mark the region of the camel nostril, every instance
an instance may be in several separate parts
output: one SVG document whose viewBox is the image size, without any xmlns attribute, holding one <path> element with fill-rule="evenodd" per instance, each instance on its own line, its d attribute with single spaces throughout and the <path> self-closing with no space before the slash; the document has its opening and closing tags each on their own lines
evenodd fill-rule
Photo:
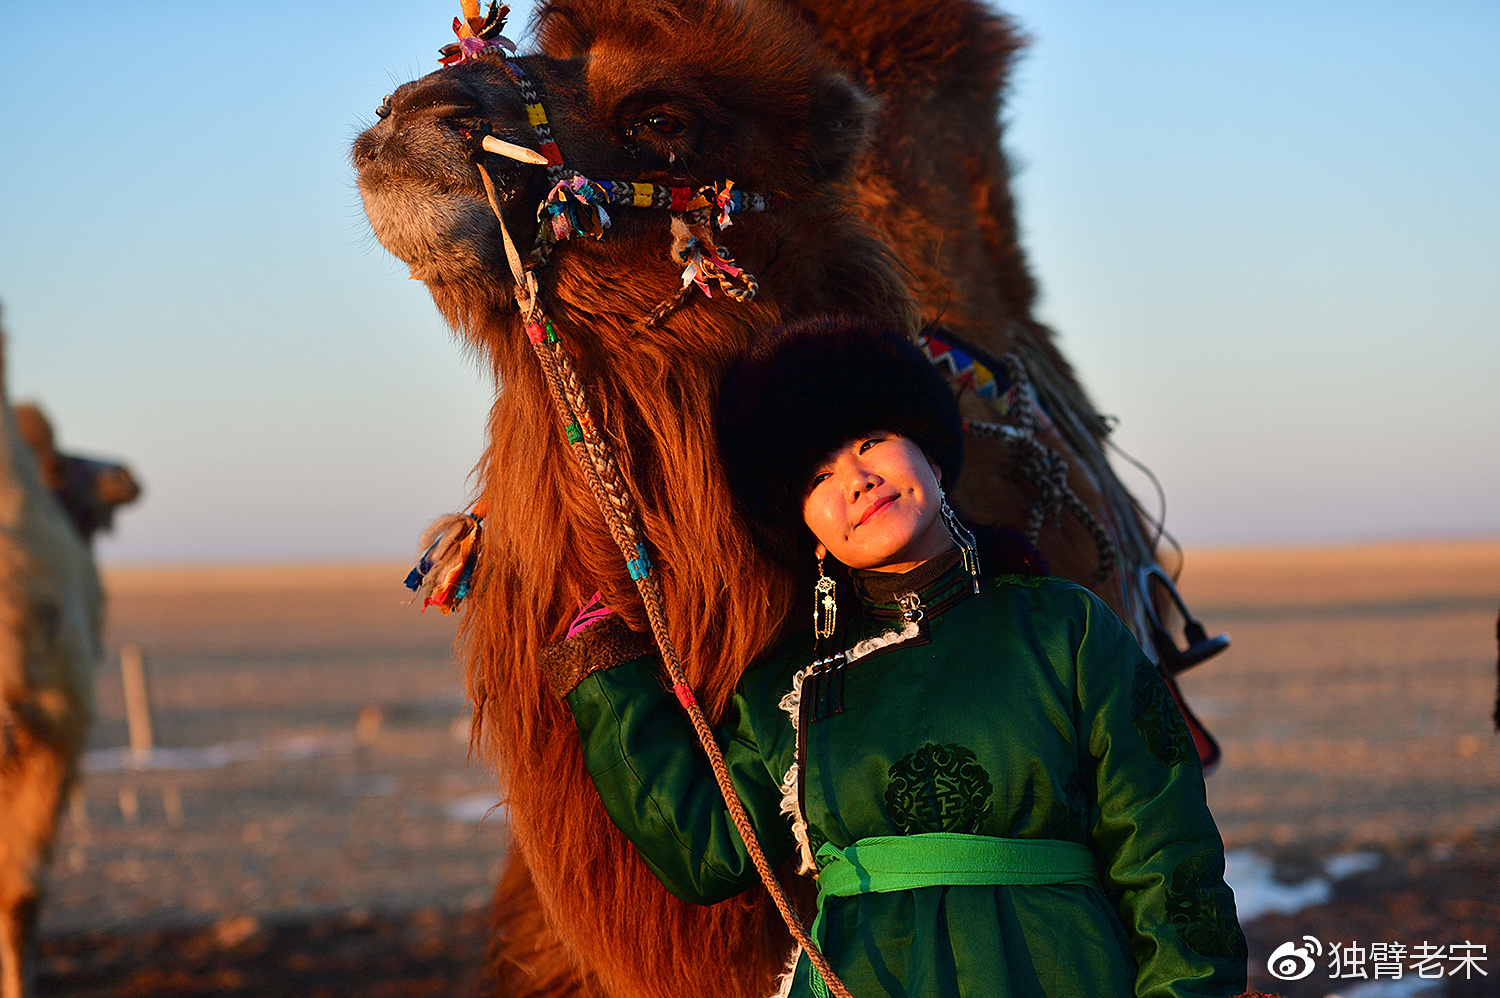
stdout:
<svg viewBox="0 0 1500 998">
<path fill-rule="evenodd" d="M 377 117 L 383 119 L 387 117 L 392 113 L 392 109 L 391 105 L 392 95 L 388 94 L 383 98 L 381 105 L 376 110 Z"/>
</svg>

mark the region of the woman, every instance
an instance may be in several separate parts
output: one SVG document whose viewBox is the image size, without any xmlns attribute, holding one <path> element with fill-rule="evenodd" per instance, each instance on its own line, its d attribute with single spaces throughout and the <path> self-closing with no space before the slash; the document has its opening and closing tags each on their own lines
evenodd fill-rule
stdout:
<svg viewBox="0 0 1500 998">
<path fill-rule="evenodd" d="M 1228 996 L 1244 990 L 1246 949 L 1223 873 L 1222 844 L 1205 802 L 1197 756 L 1167 689 L 1128 631 L 1097 597 L 1072 583 L 1032 574 L 981 578 L 970 536 L 947 507 L 940 485 L 957 477 L 962 455 L 961 423 L 950 390 L 915 346 L 858 320 L 822 319 L 774 330 L 729 374 L 721 401 L 720 437 L 728 480 L 761 544 L 775 557 L 817 565 L 814 629 L 791 637 L 748 671 L 719 723 L 719 740 L 737 789 L 773 865 L 800 853 L 801 871 L 818 876 L 819 908 L 813 936 L 853 996 Z M 679 707 L 659 678 L 656 659 L 615 619 L 593 608 L 549 655 L 581 735 L 585 761 L 609 813 L 669 890 L 685 900 L 714 904 L 758 880 Z M 796 995 L 827 993 L 804 956 L 784 984 Z M 843 604 L 837 597 L 831 558 L 849 569 Z"/>
</svg>

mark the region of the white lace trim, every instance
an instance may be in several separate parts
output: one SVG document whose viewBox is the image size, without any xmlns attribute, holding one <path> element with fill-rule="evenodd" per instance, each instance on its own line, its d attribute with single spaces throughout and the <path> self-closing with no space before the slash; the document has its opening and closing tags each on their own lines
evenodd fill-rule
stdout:
<svg viewBox="0 0 1500 998">
<path fill-rule="evenodd" d="M 797 965 L 802 953 L 801 945 L 794 945 L 788 957 L 783 974 L 778 979 L 776 991 L 772 994 L 771 998 L 788 998 L 793 982 Z"/>
<path fill-rule="evenodd" d="M 780 812 L 791 819 L 794 838 L 797 844 L 800 859 L 797 873 L 804 874 L 814 872 L 815 866 L 810 845 L 807 822 L 801 810 L 799 798 L 800 766 L 796 760 L 800 755 L 800 705 L 803 682 L 816 666 L 808 665 L 794 674 L 791 690 L 779 702 L 779 708 L 788 714 L 795 729 L 798 729 L 798 746 L 794 760 L 784 776 L 781 786 L 782 796 Z"/>
<path fill-rule="evenodd" d="M 899 630 L 893 629 L 866 639 L 856 644 L 844 657 L 847 665 L 878 650 L 917 637 L 920 633 L 919 622 L 907 621 Z"/>
</svg>

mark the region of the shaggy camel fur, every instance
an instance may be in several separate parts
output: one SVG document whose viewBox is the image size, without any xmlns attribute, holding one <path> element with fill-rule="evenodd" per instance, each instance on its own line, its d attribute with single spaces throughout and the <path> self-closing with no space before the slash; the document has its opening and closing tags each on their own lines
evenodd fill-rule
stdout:
<svg viewBox="0 0 1500 998">
<path fill-rule="evenodd" d="M 71 524 L 43 480 L 34 456 L 22 439 L 3 390 L 4 364 L 0 355 L 0 730 L 0 896 L 0 998 L 20 998 L 25 992 L 25 959 L 40 900 L 41 882 L 61 806 L 71 783 L 93 713 L 94 669 L 101 652 L 103 592 L 87 543 Z"/>
<path fill-rule="evenodd" d="M 591 179 L 698 185 L 729 177 L 737 189 L 781 196 L 785 204 L 764 213 L 738 215 L 722 238 L 760 286 L 753 302 L 690 291 L 676 310 L 659 311 L 682 290 L 681 264 L 669 260 L 666 211 L 611 205 L 605 237 L 561 242 L 537 272 L 541 301 L 584 379 L 603 435 L 617 443 L 624 476 L 636 493 L 664 589 L 674 641 L 701 702 L 719 712 L 750 661 L 806 617 L 792 578 L 759 555 L 734 512 L 717 460 L 712 417 L 721 373 L 759 330 L 789 319 L 825 312 L 862 313 L 911 335 L 937 321 L 993 355 L 1016 353 L 1060 389 L 1095 441 L 1106 432 L 1032 309 L 1035 289 L 1019 247 L 999 129 L 1000 92 L 1019 40 L 1009 21 L 971 0 L 910 4 L 887 0 L 551 0 L 536 15 L 537 54 L 515 59 L 538 89 L 566 165 Z M 790 945 L 762 891 L 706 909 L 670 897 L 609 822 L 583 768 L 570 714 L 547 690 L 537 660 L 596 588 L 634 629 L 646 629 L 642 605 L 565 440 L 515 306 L 498 227 L 476 161 L 491 175 L 508 228 L 526 254 L 549 183 L 544 170 L 478 151 L 487 133 L 537 149 L 518 84 L 493 50 L 397 88 L 352 149 L 363 201 L 377 238 L 426 283 L 439 309 L 503 386 L 490 415 L 487 449 L 478 471 L 487 527 L 461 634 L 477 742 L 496 767 L 510 803 L 512 854 L 496 894 L 495 976 L 504 996 L 601 995 L 630 998 L 710 994 L 749 998 L 767 993 Z M 968 517 L 987 524 L 1023 524 L 1037 494 L 1005 440 L 974 440 L 955 498 Z M 1088 583 L 1125 614 L 1128 584 L 1119 572 L 1100 573 L 1099 549 L 1079 518 L 1063 516 L 1045 524 L 1039 544 L 1056 572 Z M 1070 446 L 1045 421 L 1036 434 L 1068 461 L 1066 482 L 1107 529 L 1121 528 Z M 996 420 L 995 407 L 967 392 L 959 399 L 970 419 Z"/>
</svg>

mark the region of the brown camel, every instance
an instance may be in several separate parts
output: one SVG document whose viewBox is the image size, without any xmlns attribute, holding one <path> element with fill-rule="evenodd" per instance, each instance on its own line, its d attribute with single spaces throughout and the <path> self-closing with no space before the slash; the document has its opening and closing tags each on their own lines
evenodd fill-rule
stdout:
<svg viewBox="0 0 1500 998">
<path fill-rule="evenodd" d="M 41 883 L 62 802 L 73 779 L 93 711 L 94 668 L 101 654 L 103 591 L 86 541 L 70 522 L 46 484 L 31 451 L 21 438 L 13 411 L 3 396 L 3 360 L 0 356 L 0 557 L 0 817 L 0 998 L 19 998 L 26 993 L 26 955 L 40 902 Z"/>
<path fill-rule="evenodd" d="M 541 304 L 582 377 L 601 435 L 614 443 L 624 479 L 637 499 L 678 653 L 710 714 L 721 709 L 747 664 L 807 615 L 789 596 L 798 581 L 763 560 L 735 516 L 716 458 L 712 413 L 722 372 L 760 329 L 823 311 L 866 314 L 912 336 L 932 323 L 946 329 L 929 350 L 961 349 L 953 380 L 975 434 L 955 499 L 970 519 L 1030 531 L 1056 573 L 1089 583 L 1147 638 L 1138 572 L 1155 563 L 1136 511 L 1098 454 L 1106 430 L 1043 326 L 1031 316 L 1035 288 L 1019 246 L 998 122 L 1000 94 L 1019 39 L 1010 22 L 969 0 L 912 5 L 888 0 L 552 0 L 537 11 L 537 53 L 507 61 L 479 17 L 464 21 L 448 67 L 396 89 L 352 150 L 361 193 L 376 236 L 424 282 L 449 323 L 489 364 L 499 387 L 480 475 L 485 529 L 461 636 L 476 741 L 496 767 L 510 803 L 512 855 L 496 895 L 495 973 L 503 995 L 766 995 L 790 945 L 762 891 L 706 909 L 682 904 L 667 894 L 609 822 L 582 766 L 570 713 L 548 691 L 538 661 L 595 589 L 637 630 L 647 629 L 642 603 L 573 454 L 516 306 L 497 211 L 533 270 Z M 537 224 L 538 207 L 564 173 L 490 151 L 516 144 L 592 180 L 660 185 L 654 192 L 611 185 L 605 220 L 570 197 L 580 234 L 554 245 Z M 752 300 L 683 282 L 684 260 L 668 256 L 687 231 L 724 250 L 759 282 Z M 767 210 L 736 214 L 727 230 L 714 223 L 724 179 L 763 198 Z M 711 209 L 695 208 L 688 194 L 710 185 Z"/>
</svg>

